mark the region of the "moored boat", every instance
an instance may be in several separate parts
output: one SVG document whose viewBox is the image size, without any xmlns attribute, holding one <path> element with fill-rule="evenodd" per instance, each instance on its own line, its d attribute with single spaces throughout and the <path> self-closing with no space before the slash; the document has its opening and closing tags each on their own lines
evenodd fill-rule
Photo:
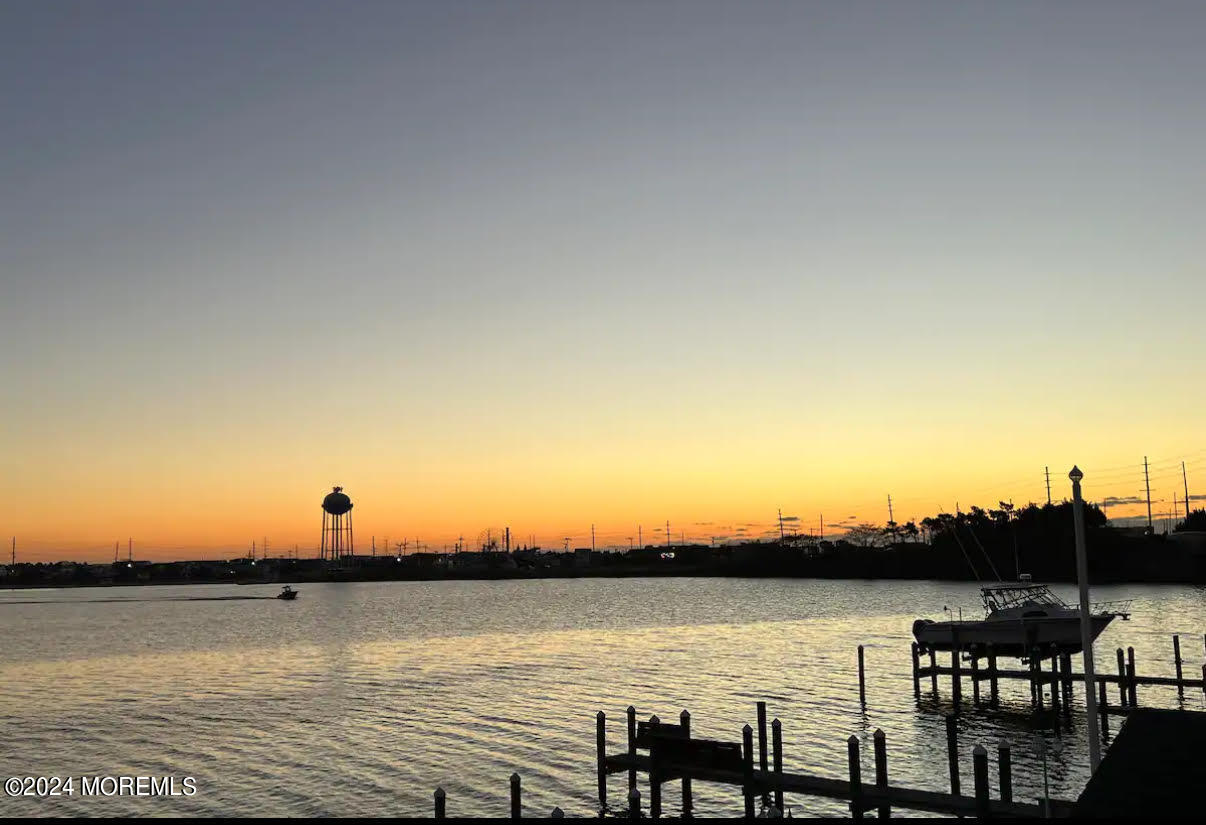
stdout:
<svg viewBox="0 0 1206 825">
<path fill-rule="evenodd" d="M 912 632 L 921 647 L 930 650 L 965 650 L 974 646 L 982 649 L 991 644 L 995 653 L 1007 656 L 1029 656 L 1036 648 L 1043 657 L 1050 655 L 1053 648 L 1060 653 L 1082 652 L 1079 608 L 1069 605 L 1052 592 L 1047 585 L 1034 584 L 1024 577 L 1022 581 L 989 585 L 981 588 L 981 596 L 985 610 L 985 619 L 938 622 L 925 619 L 915 620 Z M 1090 639 L 1094 641 L 1116 617 L 1129 618 L 1130 602 L 1093 603 L 1090 608 Z"/>
<path fill-rule="evenodd" d="M 293 590 L 290 586 L 287 585 L 282 588 L 282 591 L 278 594 L 276 598 L 284 600 L 295 600 L 299 592 Z"/>
</svg>

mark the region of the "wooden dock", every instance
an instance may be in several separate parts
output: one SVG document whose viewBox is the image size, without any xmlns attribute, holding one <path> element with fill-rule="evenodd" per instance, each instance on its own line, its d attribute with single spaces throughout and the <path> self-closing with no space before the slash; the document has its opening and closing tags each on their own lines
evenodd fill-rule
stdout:
<svg viewBox="0 0 1206 825">
<path fill-rule="evenodd" d="M 1012 799 L 1012 767 L 1009 747 L 998 747 L 998 799 L 990 798 L 988 752 L 982 745 L 973 749 L 973 795 L 962 795 L 953 716 L 948 718 L 948 765 L 952 791 L 944 793 L 889 784 L 886 735 L 879 729 L 873 734 L 875 775 L 871 782 L 864 782 L 861 774 L 860 741 L 853 735 L 847 741 L 848 779 L 784 772 L 781 721 L 773 719 L 768 755 L 765 702 L 758 705 L 758 747 L 755 755 L 753 727 L 745 725 L 740 743 L 691 738 L 690 714 L 684 709 L 677 724 L 663 723 L 656 717 L 637 723 L 635 707 L 627 708 L 626 750 L 608 754 L 605 713 L 597 713 L 597 753 L 598 797 L 601 810 L 608 810 L 608 776 L 620 773 L 628 774 L 627 814 L 633 819 L 641 816 L 641 796 L 637 786 L 638 773 L 649 776 L 649 814 L 652 819 L 662 816 L 662 784 L 680 780 L 684 816 L 692 811 L 692 781 L 707 781 L 741 788 L 745 802 L 745 818 L 755 818 L 761 812 L 782 815 L 786 793 L 845 801 L 855 818 L 874 809 L 880 818 L 888 818 L 893 807 L 927 813 L 979 817 L 1032 818 L 1069 815 L 1073 804 L 1059 799 L 1027 803 Z"/>
<path fill-rule="evenodd" d="M 1044 709 L 1044 688 L 1050 688 L 1050 710 L 1069 709 L 1074 685 L 1085 681 L 1085 674 L 1073 669 L 1070 655 L 1053 648 L 1045 651 L 1035 648 L 1024 662 L 1026 669 L 1001 668 L 991 645 L 983 647 L 969 645 L 951 650 L 950 666 L 939 665 L 935 650 L 925 650 L 914 642 L 911 646 L 913 688 L 915 696 L 921 696 L 921 682 L 928 678 L 933 692 L 937 695 L 939 676 L 950 677 L 952 699 L 957 713 L 962 702 L 963 679 L 970 680 L 974 706 L 982 705 L 981 684 L 988 683 L 987 703 L 995 708 L 999 702 L 999 683 L 1003 680 L 1025 681 L 1030 685 L 1032 703 L 1038 711 Z M 1206 694 L 1206 664 L 1201 665 L 1201 678 L 1187 678 L 1181 651 L 1181 637 L 1175 634 L 1172 641 L 1175 676 L 1144 676 L 1137 671 L 1134 647 L 1116 649 L 1117 673 L 1099 672 L 1093 676 L 1098 684 L 1098 710 L 1103 716 L 1127 714 L 1139 706 L 1138 687 L 1143 686 L 1172 686 L 1183 696 L 1186 690 L 1199 690 Z M 861 645 L 858 653 L 860 696 L 865 697 L 865 658 Z M 1118 686 L 1118 702 L 1111 707 L 1106 685 Z M 1050 661 L 1050 670 L 1043 670 L 1044 663 Z M 928 654 L 928 664 L 922 662 L 923 654 Z"/>
</svg>

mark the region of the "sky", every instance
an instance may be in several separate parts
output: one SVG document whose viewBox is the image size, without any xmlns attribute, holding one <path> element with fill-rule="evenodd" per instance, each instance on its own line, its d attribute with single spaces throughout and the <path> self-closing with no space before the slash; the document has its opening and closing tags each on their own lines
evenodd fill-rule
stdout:
<svg viewBox="0 0 1206 825">
<path fill-rule="evenodd" d="M 547 547 L 587 542 L 594 523 L 600 545 L 683 534 L 698 539 L 775 531 L 778 509 L 802 528 L 886 519 L 890 493 L 898 521 L 977 503 L 1041 501 L 1070 495 L 1067 471 L 1078 463 L 1090 501 L 1143 495 L 1143 456 L 1149 456 L 1157 512 L 1183 496 L 1181 460 L 1193 495 L 1206 493 L 1204 273 L 1206 6 L 1198 2 L 573 3 L 555 2 L 4 2 L 0 12 L 0 531 L 15 536 L 25 558 L 102 558 L 130 537 L 143 558 L 186 557 L 267 540 L 274 549 L 318 543 L 321 496 L 338 483 L 353 497 L 357 543 L 414 540 L 437 546 L 504 526 Z M 1147 512 L 1134 503 L 1112 506 L 1111 517 Z"/>
</svg>

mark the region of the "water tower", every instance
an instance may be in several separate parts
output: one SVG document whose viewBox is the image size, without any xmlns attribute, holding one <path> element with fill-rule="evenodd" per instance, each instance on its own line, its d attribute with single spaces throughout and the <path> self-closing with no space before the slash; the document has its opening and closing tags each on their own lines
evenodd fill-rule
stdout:
<svg viewBox="0 0 1206 825">
<path fill-rule="evenodd" d="M 342 492 L 343 488 L 335 485 L 330 493 L 326 495 L 322 502 L 323 520 L 321 547 L 321 558 L 336 561 L 354 555 L 352 521 L 351 512 L 353 505 L 349 497 Z"/>
</svg>

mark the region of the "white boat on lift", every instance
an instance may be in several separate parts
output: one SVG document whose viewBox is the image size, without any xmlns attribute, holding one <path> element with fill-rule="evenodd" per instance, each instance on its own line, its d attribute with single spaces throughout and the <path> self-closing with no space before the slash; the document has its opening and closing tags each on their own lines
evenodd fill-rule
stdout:
<svg viewBox="0 0 1206 825">
<path fill-rule="evenodd" d="M 1047 585 L 1032 583 L 1028 574 L 1022 574 L 1018 582 L 993 584 L 981 588 L 981 596 L 985 610 L 985 619 L 938 622 L 920 618 L 913 623 L 913 634 L 923 650 L 965 650 L 975 647 L 982 649 L 991 644 L 996 655 L 1027 657 L 1037 648 L 1040 657 L 1050 656 L 1053 646 L 1060 653 L 1076 653 L 1082 651 L 1079 608 L 1068 604 L 1053 593 Z M 1090 608 L 1091 639 L 1095 639 L 1117 617 L 1129 619 L 1131 601 L 1094 603 Z"/>
</svg>

